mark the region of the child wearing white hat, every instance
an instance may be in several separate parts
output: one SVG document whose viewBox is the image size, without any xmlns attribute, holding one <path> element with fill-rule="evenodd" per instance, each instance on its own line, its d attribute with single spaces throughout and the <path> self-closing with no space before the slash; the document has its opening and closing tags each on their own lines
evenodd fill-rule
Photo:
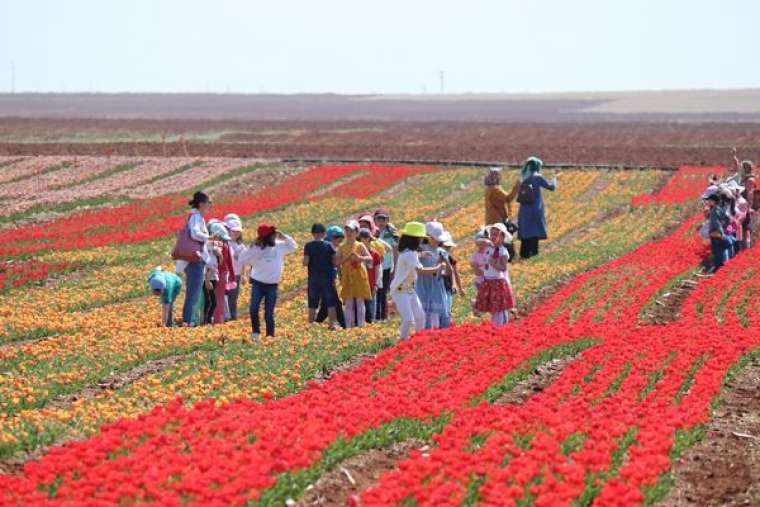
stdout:
<svg viewBox="0 0 760 507">
<path fill-rule="evenodd" d="M 240 256 L 247 248 L 244 242 L 242 221 L 237 214 L 229 213 L 224 218 L 224 222 L 231 239 L 228 243 L 231 252 L 236 288 L 227 292 L 226 299 L 226 310 L 225 312 L 227 320 L 237 320 L 237 310 L 241 284 L 245 281 L 242 271 L 243 268 L 240 262 Z"/>
<path fill-rule="evenodd" d="M 508 319 L 508 311 L 515 308 L 515 299 L 508 273 L 508 267 L 509 253 L 503 245 L 509 234 L 505 225 L 501 223 L 497 223 L 488 227 L 489 234 L 492 245 L 485 250 L 485 256 L 487 260 L 486 268 L 483 272 L 483 279 L 478 288 L 478 293 L 475 304 L 475 310 L 484 313 L 490 313 L 492 324 L 498 326 L 506 324 Z"/>
</svg>

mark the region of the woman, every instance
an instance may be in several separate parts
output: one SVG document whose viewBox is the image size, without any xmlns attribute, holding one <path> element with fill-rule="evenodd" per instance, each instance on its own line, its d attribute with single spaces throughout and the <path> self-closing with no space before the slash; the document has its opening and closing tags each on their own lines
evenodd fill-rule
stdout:
<svg viewBox="0 0 760 507">
<path fill-rule="evenodd" d="M 520 183 L 519 180 L 514 183 L 512 190 L 507 194 L 500 185 L 502 168 L 498 167 L 491 167 L 483 182 L 486 186 L 485 197 L 485 224 L 500 223 L 505 223 L 511 214 L 511 205 L 518 193 Z"/>
<path fill-rule="evenodd" d="M 517 199 L 520 204 L 518 216 L 518 231 L 521 242 L 520 249 L 520 257 L 526 259 L 539 254 L 539 241 L 547 238 L 547 226 L 541 189 L 544 188 L 553 191 L 557 189 L 557 180 L 556 176 L 550 181 L 546 180 L 540 173 L 543 166 L 543 161 L 535 157 L 529 157 L 522 167 L 520 184 Z"/>
<path fill-rule="evenodd" d="M 274 225 L 262 224 L 257 228 L 257 239 L 245 251 L 240 254 L 240 266 L 252 265 L 250 276 L 251 280 L 251 294 L 250 311 L 252 326 L 252 336 L 254 340 L 259 338 L 261 333 L 259 313 L 260 307 L 263 300 L 265 311 L 266 335 L 271 337 L 275 336 L 275 324 L 274 313 L 278 291 L 278 285 L 282 278 L 284 262 L 284 256 L 297 250 L 297 244 L 293 238 L 278 231 Z"/>
<path fill-rule="evenodd" d="M 416 291 L 416 284 L 418 275 L 424 275 L 431 276 L 439 274 L 443 269 L 443 264 L 439 263 L 427 268 L 423 267 L 419 259 L 419 250 L 422 240 L 426 235 L 426 229 L 424 224 L 417 222 L 408 222 L 401 232 L 401 236 L 399 240 L 399 255 L 393 278 L 390 284 L 391 296 L 401 317 L 400 336 L 402 340 L 408 339 L 411 334 L 412 324 L 418 332 L 425 327 L 425 313 Z"/>
<path fill-rule="evenodd" d="M 187 224 L 191 238 L 201 244 L 201 257 L 196 261 L 189 262 L 184 260 L 177 260 L 175 264 L 176 272 L 185 272 L 186 278 L 186 291 L 182 314 L 183 326 L 189 326 L 200 323 L 198 319 L 194 319 L 194 313 L 204 286 L 205 267 L 208 259 L 207 243 L 210 237 L 204 216 L 211 210 L 212 203 L 208 195 L 200 191 L 195 193 L 188 204 L 191 208 L 191 213 L 188 219 Z"/>
</svg>

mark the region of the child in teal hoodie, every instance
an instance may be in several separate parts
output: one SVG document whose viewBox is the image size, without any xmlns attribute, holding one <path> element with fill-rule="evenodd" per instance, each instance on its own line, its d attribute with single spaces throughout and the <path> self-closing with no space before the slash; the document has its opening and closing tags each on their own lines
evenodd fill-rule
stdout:
<svg viewBox="0 0 760 507">
<path fill-rule="evenodd" d="M 162 267 L 157 267 L 149 273 L 148 282 L 150 287 L 154 295 L 160 297 L 160 301 L 162 305 L 162 318 L 161 322 L 168 327 L 172 327 L 174 322 L 174 303 L 180 292 L 182 287 L 182 281 L 180 277 L 173 273 L 163 271 Z"/>
</svg>

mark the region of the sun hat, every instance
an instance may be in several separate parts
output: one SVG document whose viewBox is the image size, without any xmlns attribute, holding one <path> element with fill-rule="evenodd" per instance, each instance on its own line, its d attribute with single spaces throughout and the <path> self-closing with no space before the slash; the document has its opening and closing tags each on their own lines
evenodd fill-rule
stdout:
<svg viewBox="0 0 760 507">
<path fill-rule="evenodd" d="M 257 236 L 260 240 L 268 237 L 272 234 L 276 232 L 276 227 L 272 225 L 266 224 L 260 224 L 257 230 Z"/>
<path fill-rule="evenodd" d="M 321 223 L 314 223 L 311 228 L 311 233 L 314 234 L 322 234 L 326 233 L 326 229 L 324 225 Z"/>
<path fill-rule="evenodd" d="M 340 227 L 336 225 L 332 225 L 327 228 L 327 240 L 331 240 L 335 238 L 340 238 L 345 237 L 345 235 L 341 227 Z"/>
<path fill-rule="evenodd" d="M 425 226 L 423 223 L 417 222 L 412 221 L 405 224 L 404 228 L 402 229 L 401 234 L 402 235 L 419 238 L 423 238 L 427 235 Z"/>
<path fill-rule="evenodd" d="M 228 231 L 224 224 L 220 221 L 216 221 L 209 226 L 209 231 L 212 236 L 216 236 L 221 238 L 222 240 L 227 241 L 231 239 L 229 235 Z"/>
<path fill-rule="evenodd" d="M 495 229 L 499 230 L 502 234 L 508 234 L 508 231 L 506 227 L 503 223 L 495 223 L 490 225 L 486 228 L 490 231 L 491 229 Z"/>
<path fill-rule="evenodd" d="M 227 228 L 231 231 L 242 232 L 243 230 L 242 222 L 240 218 L 237 214 L 231 213 L 224 216 L 224 222 Z"/>
<path fill-rule="evenodd" d="M 431 238 L 439 242 L 443 242 L 443 235 L 445 231 L 443 226 L 440 222 L 434 221 L 430 221 L 425 224 L 426 235 Z"/>
<path fill-rule="evenodd" d="M 456 243 L 454 242 L 451 234 L 447 231 L 445 231 L 443 235 L 442 242 L 443 246 L 448 247 L 456 247 Z"/>
<path fill-rule="evenodd" d="M 491 229 L 495 229 L 499 230 L 502 234 L 504 239 L 504 243 L 511 243 L 513 240 L 512 234 L 509 233 L 507 228 L 505 224 L 501 223 L 496 223 L 488 226 L 489 234 Z"/>
<path fill-rule="evenodd" d="M 745 188 L 739 184 L 736 180 L 730 180 L 726 185 L 729 190 L 743 192 Z"/>
<path fill-rule="evenodd" d="M 359 222 L 355 219 L 351 219 L 346 222 L 345 227 L 353 230 L 358 232 L 360 228 Z"/>
<path fill-rule="evenodd" d="M 701 199 L 707 199 L 712 195 L 716 194 L 718 191 L 718 186 L 716 185 L 711 185 L 707 187 L 707 188 L 703 193 L 701 197 L 703 198 Z"/>
<path fill-rule="evenodd" d="M 166 287 L 166 281 L 162 271 L 155 271 L 149 279 L 149 285 L 153 291 L 163 291 Z"/>
</svg>

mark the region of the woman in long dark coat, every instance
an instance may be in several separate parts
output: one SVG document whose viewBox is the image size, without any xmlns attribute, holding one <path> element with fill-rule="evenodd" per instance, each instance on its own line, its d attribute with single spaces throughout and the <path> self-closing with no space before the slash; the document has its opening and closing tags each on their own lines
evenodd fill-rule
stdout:
<svg viewBox="0 0 760 507">
<path fill-rule="evenodd" d="M 539 241 L 547 238 L 547 227 L 542 194 L 542 188 L 553 191 L 557 188 L 557 180 L 555 176 L 550 182 L 540 174 L 543 167 L 543 161 L 535 157 L 529 157 L 524 164 L 521 173 L 521 182 L 518 194 L 518 201 L 520 205 L 518 216 L 519 237 L 521 241 L 520 248 L 520 257 L 526 259 L 539 254 Z"/>
</svg>

